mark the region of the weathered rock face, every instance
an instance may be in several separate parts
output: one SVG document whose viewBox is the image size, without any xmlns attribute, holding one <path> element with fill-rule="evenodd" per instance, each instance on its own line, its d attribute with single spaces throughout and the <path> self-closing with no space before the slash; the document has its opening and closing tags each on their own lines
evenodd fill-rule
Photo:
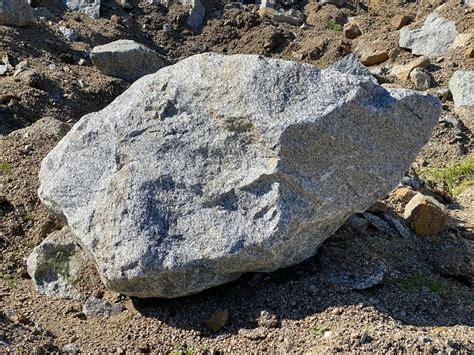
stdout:
<svg viewBox="0 0 474 355">
<path fill-rule="evenodd" d="M 83 247 L 91 254 L 106 285 L 115 292 L 142 297 L 175 297 L 190 294 L 236 279 L 243 273 L 253 271 L 266 272 L 298 263 L 315 254 L 320 244 L 336 230 L 354 211 L 362 211 L 395 187 L 423 144 L 428 140 L 440 113 L 440 102 L 435 98 L 408 90 L 386 90 L 367 78 L 320 70 L 312 66 L 251 55 L 222 56 L 215 54 L 204 54 L 191 57 L 139 80 L 104 110 L 84 116 L 42 162 L 39 197 L 50 208 L 63 216 Z"/>
<path fill-rule="evenodd" d="M 66 227 L 60 231 L 54 232 L 47 237 L 40 245 L 35 248 L 28 258 L 27 263 L 27 270 L 37 289 L 41 293 L 58 298 L 75 299 L 80 299 L 81 295 L 74 285 L 78 281 L 81 270 L 87 263 L 87 257 L 84 252 L 75 241 L 75 238 Z"/>
<path fill-rule="evenodd" d="M 454 22 L 444 19 L 435 12 L 427 17 L 421 28 L 410 30 L 409 28 L 405 27 L 400 30 L 399 47 L 404 48 L 411 49 L 413 54 L 418 55 L 423 55 L 431 58 L 444 55 L 454 41 L 458 33 Z"/>
<path fill-rule="evenodd" d="M 100 8 L 101 4 L 100 0 L 62 0 L 65 7 L 70 10 L 75 11 L 86 14 L 91 17 L 96 19 L 100 17 Z"/>
<path fill-rule="evenodd" d="M 468 108 L 470 107 L 474 108 L 474 71 L 459 70 L 455 72 L 450 80 L 449 84 L 449 88 L 453 96 L 453 100 L 456 107 L 464 107 Z"/>
<path fill-rule="evenodd" d="M 34 18 L 32 10 L 27 0 L 2 0 L 0 3 L 0 25 L 13 26 L 18 26 L 20 27 L 28 25 L 34 22 Z"/>
<path fill-rule="evenodd" d="M 96 67 L 102 72 L 107 75 L 124 79 L 124 80 L 133 81 L 143 76 L 157 71 L 165 65 L 164 61 L 159 54 L 143 45 L 131 40 L 118 40 L 105 45 L 97 46 L 93 48 L 90 55 L 92 63 Z"/>
</svg>

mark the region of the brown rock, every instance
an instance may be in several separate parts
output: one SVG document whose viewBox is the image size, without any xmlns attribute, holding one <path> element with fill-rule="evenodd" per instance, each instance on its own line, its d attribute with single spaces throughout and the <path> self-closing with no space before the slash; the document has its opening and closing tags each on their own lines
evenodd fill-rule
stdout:
<svg viewBox="0 0 474 355">
<path fill-rule="evenodd" d="M 411 16 L 403 15 L 398 15 L 394 17 L 393 17 L 391 21 L 391 26 L 396 30 L 398 30 L 405 26 L 409 24 L 413 21 L 413 18 Z"/>
<path fill-rule="evenodd" d="M 465 52 L 465 58 L 468 59 L 474 58 L 474 48 L 468 48 Z"/>
<path fill-rule="evenodd" d="M 367 66 L 370 66 L 379 64 L 387 60 L 389 57 L 388 51 L 384 50 L 379 50 L 365 49 L 361 54 L 360 61 L 361 59 L 361 63 Z"/>
<path fill-rule="evenodd" d="M 227 322 L 229 314 L 227 309 L 219 309 L 214 312 L 209 318 L 203 322 L 204 324 L 210 331 L 215 332 L 219 331 Z"/>
<path fill-rule="evenodd" d="M 390 74 L 392 76 L 394 76 L 403 81 L 410 79 L 410 73 L 416 68 L 427 68 L 431 63 L 429 58 L 424 56 L 422 56 L 417 58 L 409 63 L 405 65 L 401 65 L 395 66 L 391 69 Z"/>
<path fill-rule="evenodd" d="M 393 194 L 393 198 L 397 201 L 402 202 L 400 203 L 407 204 L 416 194 L 416 192 L 410 189 L 405 187 L 401 187 L 401 188 L 396 189 Z"/>
<path fill-rule="evenodd" d="M 358 25 L 354 23 L 347 23 L 349 24 L 345 24 L 343 28 L 343 33 L 346 38 L 350 39 L 354 39 L 361 35 L 362 34 L 360 29 Z"/>
<path fill-rule="evenodd" d="M 434 199 L 434 198 L 417 193 L 408 203 L 405 208 L 404 217 L 415 232 L 420 235 L 434 235 L 446 229 L 448 221 L 448 216 L 444 206 Z"/>
</svg>

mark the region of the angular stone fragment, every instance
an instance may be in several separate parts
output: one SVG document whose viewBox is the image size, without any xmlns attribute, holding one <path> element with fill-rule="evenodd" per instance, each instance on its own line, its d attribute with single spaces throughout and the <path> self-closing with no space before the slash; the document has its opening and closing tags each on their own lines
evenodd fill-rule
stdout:
<svg viewBox="0 0 474 355">
<path fill-rule="evenodd" d="M 346 38 L 350 39 L 354 39 L 361 35 L 362 33 L 358 25 L 354 23 L 348 23 L 344 25 L 343 30 L 343 34 Z"/>
<path fill-rule="evenodd" d="M 32 10 L 27 0 L 0 0 L 0 25 L 13 26 L 17 26 L 19 27 L 26 26 L 34 22 L 34 18 Z"/>
<path fill-rule="evenodd" d="M 457 108 L 464 107 L 468 108 L 470 107 L 474 108 L 474 70 L 469 71 L 467 70 L 457 70 L 453 75 L 449 82 L 449 88 L 452 94 L 455 107 Z"/>
<path fill-rule="evenodd" d="M 40 245 L 35 248 L 28 258 L 27 263 L 27 269 L 28 273 L 34 282 L 35 286 L 40 293 L 59 298 L 74 299 L 80 299 L 81 295 L 74 285 L 79 281 L 81 270 L 86 263 L 87 259 L 86 255 L 76 242 L 76 240 L 67 227 L 59 231 L 54 232 L 47 237 Z"/>
<path fill-rule="evenodd" d="M 100 17 L 100 12 L 101 0 L 62 0 L 65 7 L 70 10 L 79 12 L 89 16 L 96 19 Z"/>
<path fill-rule="evenodd" d="M 410 79 L 410 73 L 416 68 L 427 68 L 431 63 L 429 58 L 425 56 L 421 56 L 404 65 L 398 65 L 393 67 L 390 71 L 390 75 L 396 77 L 400 80 L 404 81 Z"/>
<path fill-rule="evenodd" d="M 225 56 L 208 53 L 191 57 L 139 80 L 102 111 L 84 116 L 44 160 L 41 167 L 39 196 L 48 207 L 64 217 L 86 250 L 92 255 L 104 282 L 113 291 L 139 297 L 176 297 L 191 294 L 235 279 L 245 272 L 268 272 L 300 262 L 315 254 L 320 244 L 342 225 L 353 212 L 363 211 L 396 186 L 421 147 L 429 138 L 440 113 L 440 104 L 437 98 L 408 90 L 383 88 L 367 78 L 320 70 L 310 65 L 249 55 Z"/>
<path fill-rule="evenodd" d="M 123 310 L 123 306 L 120 304 L 113 304 L 105 300 L 100 299 L 93 297 L 89 297 L 86 301 L 83 306 L 83 310 L 82 311 L 85 316 L 89 318 L 94 317 L 109 317 L 115 314 L 121 313 Z"/>
<path fill-rule="evenodd" d="M 411 16 L 405 15 L 396 15 L 391 21 L 391 27 L 392 25 L 393 29 L 398 30 L 407 25 L 411 23 L 413 19 Z"/>
<path fill-rule="evenodd" d="M 361 53 L 360 60 L 362 64 L 369 66 L 376 65 L 382 63 L 388 59 L 389 57 L 388 52 L 384 50 L 373 50 L 369 48 L 365 48 Z"/>
<path fill-rule="evenodd" d="M 409 28 L 405 27 L 400 30 L 399 46 L 402 48 L 411 49 L 412 53 L 416 55 L 423 55 L 432 58 L 444 55 L 455 39 L 458 33 L 454 22 L 444 19 L 435 12 L 427 17 L 421 28 L 410 30 Z"/>
<path fill-rule="evenodd" d="M 93 65 L 102 72 L 107 75 L 124 79 L 130 81 L 134 81 L 143 76 L 148 74 L 153 73 L 162 68 L 165 64 L 163 60 L 159 54 L 143 45 L 131 40 L 118 40 L 104 45 L 98 46 L 93 48 L 90 55 Z"/>
</svg>

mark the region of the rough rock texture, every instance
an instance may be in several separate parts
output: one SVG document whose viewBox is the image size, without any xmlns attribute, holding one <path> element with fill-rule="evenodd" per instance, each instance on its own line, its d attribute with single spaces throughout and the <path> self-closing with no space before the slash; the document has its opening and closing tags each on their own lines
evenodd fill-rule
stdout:
<svg viewBox="0 0 474 355">
<path fill-rule="evenodd" d="M 195 30 L 200 29 L 204 21 L 205 16 L 206 12 L 206 9 L 203 3 L 199 0 L 178 0 L 184 6 L 189 6 L 189 13 L 186 22 L 189 27 Z"/>
<path fill-rule="evenodd" d="M 0 25 L 13 26 L 18 26 L 20 27 L 28 25 L 34 22 L 34 18 L 32 10 L 27 0 L 0 0 Z"/>
<path fill-rule="evenodd" d="M 81 295 L 74 286 L 78 279 L 80 272 L 87 258 L 84 252 L 76 242 L 75 238 L 66 226 L 60 231 L 54 232 L 47 237 L 40 245 L 35 248 L 28 258 L 27 263 L 27 270 L 37 289 L 41 293 L 59 298 L 74 299 L 79 299 Z"/>
<path fill-rule="evenodd" d="M 100 17 L 100 8 L 101 4 L 100 0 L 62 0 L 65 7 L 73 11 L 77 11 L 85 14 L 91 17 L 96 19 Z"/>
<path fill-rule="evenodd" d="M 410 78 L 412 82 L 417 90 L 426 90 L 430 88 L 431 84 L 431 78 L 429 74 L 424 70 L 418 67 L 414 69 L 413 69 L 410 74 Z"/>
<path fill-rule="evenodd" d="M 389 58 L 389 55 L 387 51 L 383 50 L 374 50 L 369 48 L 365 48 L 361 51 L 360 55 L 360 59 L 361 63 L 367 66 L 377 65 L 384 62 L 385 61 Z"/>
<path fill-rule="evenodd" d="M 145 75 L 155 72 L 164 66 L 165 64 L 159 54 L 143 45 L 131 40 L 118 40 L 107 44 L 94 47 L 90 55 L 93 65 L 105 74 L 115 77 L 121 78 L 129 81 L 133 81 Z"/>
<path fill-rule="evenodd" d="M 315 254 L 320 244 L 334 232 L 354 212 L 364 210 L 395 187 L 423 144 L 428 140 L 440 114 L 440 103 L 436 98 L 408 90 L 394 89 L 386 90 L 367 78 L 320 70 L 312 66 L 251 55 L 223 56 L 209 53 L 193 56 L 139 80 L 104 110 L 84 116 L 42 162 L 39 196 L 47 206 L 65 218 L 84 248 L 90 252 L 106 285 L 115 292 L 142 297 L 176 297 L 194 293 L 235 279 L 246 271 L 268 272 L 300 262 Z"/>
<path fill-rule="evenodd" d="M 455 72 L 450 80 L 449 84 L 449 88 L 452 94 L 455 107 L 474 107 L 474 71 L 468 71 L 460 70 Z"/>
<path fill-rule="evenodd" d="M 407 220 L 413 230 L 420 235 L 434 235 L 446 229 L 448 220 L 448 216 L 443 205 L 430 196 L 425 196 L 419 193 L 418 192 L 410 201 L 405 208 L 404 216 Z"/>
<path fill-rule="evenodd" d="M 366 76 L 372 78 L 371 72 L 360 62 L 357 56 L 353 53 L 351 53 L 329 67 L 327 68 L 329 69 L 338 71 L 342 73 L 350 74 L 355 75 Z"/>
<path fill-rule="evenodd" d="M 412 71 L 416 68 L 427 68 L 431 62 L 429 58 L 425 56 L 421 56 L 404 65 L 399 65 L 392 67 L 390 71 L 390 75 L 398 78 L 403 81 L 409 79 Z"/>
<path fill-rule="evenodd" d="M 406 27 L 405 27 L 400 30 L 400 35 L 399 46 L 402 48 L 411 49 L 412 53 L 416 55 L 422 55 L 430 57 L 438 57 L 444 55 L 455 39 L 458 33 L 454 22 L 444 19 L 435 12 L 427 17 L 421 28 L 412 30 Z"/>
</svg>

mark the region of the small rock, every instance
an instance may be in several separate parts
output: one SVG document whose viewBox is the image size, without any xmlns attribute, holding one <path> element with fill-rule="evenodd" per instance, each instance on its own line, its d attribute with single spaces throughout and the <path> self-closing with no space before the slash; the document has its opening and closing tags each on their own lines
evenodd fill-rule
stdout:
<svg viewBox="0 0 474 355">
<path fill-rule="evenodd" d="M 199 30 L 201 27 L 204 21 L 206 13 L 206 9 L 203 3 L 199 0 L 178 0 L 182 5 L 190 8 L 189 10 L 188 17 L 186 22 L 189 27 L 194 30 Z"/>
<path fill-rule="evenodd" d="M 60 25 L 59 30 L 64 37 L 67 41 L 72 42 L 76 41 L 79 37 L 79 34 L 73 29 L 67 27 L 61 26 Z"/>
<path fill-rule="evenodd" d="M 256 328 L 254 329 L 241 329 L 238 331 L 238 335 L 239 334 L 250 340 L 260 340 L 266 338 L 267 334 L 264 328 Z"/>
<path fill-rule="evenodd" d="M 384 261 L 380 260 L 374 270 L 370 273 L 362 275 L 355 275 L 344 272 L 338 273 L 331 276 L 331 282 L 336 285 L 351 290 L 362 290 L 370 288 L 375 286 L 382 282 L 386 272 L 386 267 Z"/>
<path fill-rule="evenodd" d="M 0 25 L 11 26 L 16 26 L 21 27 L 29 25 L 34 22 L 34 16 L 31 8 L 27 0 L 2 0 L 0 3 Z"/>
<path fill-rule="evenodd" d="M 117 77 L 130 81 L 134 81 L 147 74 L 154 73 L 165 65 L 164 61 L 158 53 L 132 40 L 119 40 L 100 46 L 94 47 L 90 53 L 90 57 L 94 66 L 106 75 Z"/>
<path fill-rule="evenodd" d="M 474 107 L 474 70 L 469 71 L 467 70 L 457 70 L 453 75 L 449 82 L 449 88 L 452 94 L 455 107 L 457 108 L 464 107 Z"/>
<path fill-rule="evenodd" d="M 418 178 L 414 178 L 406 176 L 404 176 L 400 182 L 402 185 L 410 187 L 414 189 L 414 190 L 418 190 L 424 185 L 423 181 Z"/>
<path fill-rule="evenodd" d="M 362 52 L 360 58 L 361 63 L 368 66 L 376 65 L 381 63 L 385 61 L 389 58 L 389 53 L 385 50 L 373 50 L 369 48 L 362 50 Z"/>
<path fill-rule="evenodd" d="M 413 21 L 413 18 L 411 16 L 403 15 L 396 15 L 391 21 L 391 25 L 393 29 L 398 30 L 405 26 L 409 24 Z"/>
<path fill-rule="evenodd" d="M 425 236 L 439 233 L 447 228 L 448 218 L 445 207 L 436 200 L 434 198 L 417 193 L 405 207 L 404 217 L 412 228 L 417 234 Z"/>
<path fill-rule="evenodd" d="M 434 58 L 444 55 L 452 44 L 458 34 L 454 21 L 449 21 L 441 17 L 435 12 L 428 16 L 420 29 L 415 29 L 411 30 L 405 27 L 400 30 L 399 46 L 402 48 L 411 49 L 414 55 L 423 55 Z"/>
<path fill-rule="evenodd" d="M 416 68 L 427 68 L 431 63 L 430 59 L 425 56 L 421 56 L 407 64 L 394 66 L 390 71 L 390 75 L 396 77 L 400 80 L 404 81 L 410 79 L 410 73 Z"/>
<path fill-rule="evenodd" d="M 80 351 L 80 346 L 76 344 L 72 343 L 70 343 L 65 345 L 64 345 L 61 350 L 65 353 L 79 353 Z"/>
<path fill-rule="evenodd" d="M 329 5 L 334 5 L 340 8 L 340 7 L 344 6 L 345 2 L 345 0 L 321 0 L 320 3 L 322 5 L 331 4 Z"/>
<path fill-rule="evenodd" d="M 79 12 L 87 15 L 91 17 L 96 19 L 100 17 L 101 0 L 62 0 L 64 6 L 70 10 Z"/>
<path fill-rule="evenodd" d="M 431 85 L 431 77 L 427 72 L 420 68 L 414 68 L 416 69 L 412 70 L 410 74 L 410 78 L 412 82 L 417 90 L 424 90 L 422 91 L 429 89 Z"/>
<path fill-rule="evenodd" d="M 278 320 L 275 314 L 269 312 L 265 310 L 261 311 L 260 315 L 257 320 L 259 327 L 266 328 L 274 328 L 278 327 Z"/>
<path fill-rule="evenodd" d="M 133 10 L 133 5 L 127 0 L 119 0 L 119 4 L 124 10 L 129 11 Z"/>
<path fill-rule="evenodd" d="M 208 328 L 211 332 L 215 332 L 214 333 L 218 331 L 223 327 L 224 327 L 227 322 L 229 315 L 229 313 L 227 309 L 220 309 L 216 311 L 208 318 L 208 319 L 203 322 L 207 329 Z"/>
<path fill-rule="evenodd" d="M 51 296 L 59 298 L 72 299 L 79 299 L 81 296 L 74 285 L 77 283 L 80 271 L 86 264 L 86 256 L 67 227 L 59 231 L 53 232 L 38 246 L 32 251 L 27 260 L 27 271 L 33 281 L 38 292 Z"/>
<path fill-rule="evenodd" d="M 364 212 L 363 215 L 370 223 L 370 224 L 380 232 L 384 234 L 387 234 L 393 236 L 397 236 L 397 234 L 386 221 L 382 218 L 372 213 L 366 212 Z"/>
<path fill-rule="evenodd" d="M 468 48 L 465 52 L 465 57 L 466 59 L 470 59 L 474 58 L 474 48 Z"/>
<path fill-rule="evenodd" d="M 412 234 L 410 230 L 403 221 L 399 220 L 397 217 L 393 216 L 387 213 L 383 215 L 386 221 L 387 220 L 390 224 L 390 225 L 394 227 L 400 235 L 404 238 L 410 238 Z"/>
<path fill-rule="evenodd" d="M 354 23 L 347 23 L 349 24 L 345 24 L 343 28 L 343 34 L 346 38 L 350 39 L 354 39 L 360 36 L 362 33 L 358 25 Z"/>
<path fill-rule="evenodd" d="M 399 187 L 401 188 L 398 188 L 394 191 L 393 196 L 396 200 L 402 202 L 403 204 L 407 204 L 411 199 L 413 197 L 416 195 L 416 192 L 408 188 L 404 187 Z"/>
<path fill-rule="evenodd" d="M 84 304 L 82 312 L 87 317 L 109 317 L 115 314 L 121 313 L 123 310 L 123 306 L 120 304 L 113 304 L 107 301 L 103 300 L 93 297 L 89 297 Z"/>
</svg>

